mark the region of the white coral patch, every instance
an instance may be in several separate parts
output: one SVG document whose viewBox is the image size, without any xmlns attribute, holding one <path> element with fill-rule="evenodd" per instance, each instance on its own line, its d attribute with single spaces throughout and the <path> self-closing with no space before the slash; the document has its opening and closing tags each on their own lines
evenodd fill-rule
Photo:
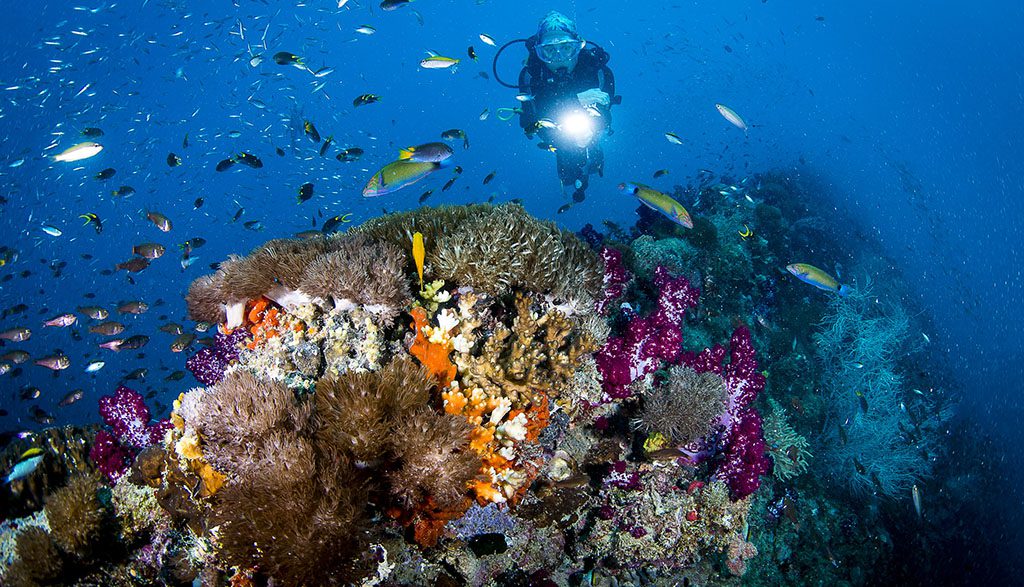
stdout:
<svg viewBox="0 0 1024 587">
<path fill-rule="evenodd" d="M 520 413 L 514 418 L 498 427 L 497 431 L 499 436 L 518 441 L 525 439 L 527 435 L 527 419 L 524 413 Z"/>
<path fill-rule="evenodd" d="M 225 309 L 226 311 L 226 327 L 229 329 L 233 329 L 242 326 L 244 319 L 245 302 L 236 302 L 238 303 L 227 304 Z"/>
<path fill-rule="evenodd" d="M 467 354 L 472 350 L 473 343 L 462 334 L 459 335 L 451 339 L 452 348 L 459 353 Z"/>
<path fill-rule="evenodd" d="M 450 333 L 459 323 L 459 317 L 450 309 L 445 309 L 436 314 L 437 328 L 446 334 Z"/>
<path fill-rule="evenodd" d="M 495 425 L 499 424 L 509 412 L 511 409 L 511 400 L 505 397 L 503 397 L 498 399 L 498 404 L 492 411 L 489 422 Z"/>
<path fill-rule="evenodd" d="M 297 290 L 292 290 L 283 286 L 277 285 L 264 295 L 287 310 L 291 311 L 296 309 L 300 306 L 311 302 L 313 298 Z"/>
</svg>

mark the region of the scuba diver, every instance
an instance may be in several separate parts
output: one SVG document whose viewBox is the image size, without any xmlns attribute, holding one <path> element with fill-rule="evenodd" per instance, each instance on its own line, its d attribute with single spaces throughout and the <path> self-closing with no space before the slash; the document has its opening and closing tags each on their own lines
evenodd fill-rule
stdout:
<svg viewBox="0 0 1024 587">
<path fill-rule="evenodd" d="M 602 48 L 581 38 L 573 21 L 556 11 L 551 11 L 540 21 L 537 34 L 527 39 L 518 39 L 505 44 L 495 56 L 493 70 L 495 77 L 502 85 L 518 88 L 520 124 L 529 140 L 538 135 L 542 142 L 540 146 L 556 152 L 558 173 L 563 187 L 571 185 L 573 203 L 584 200 L 590 174 L 595 173 L 603 177 L 604 156 L 600 146 L 600 138 L 605 134 L 611 134 L 611 105 L 621 103 L 621 97 L 615 95 L 614 76 L 608 66 L 609 56 Z M 505 83 L 497 76 L 496 63 L 501 51 L 514 42 L 524 42 L 529 53 L 527 60 L 519 75 L 518 86 Z"/>
</svg>

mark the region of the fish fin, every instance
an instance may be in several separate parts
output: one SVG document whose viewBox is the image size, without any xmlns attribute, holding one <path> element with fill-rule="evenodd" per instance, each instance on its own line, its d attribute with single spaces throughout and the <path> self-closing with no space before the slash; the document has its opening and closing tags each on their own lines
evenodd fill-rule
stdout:
<svg viewBox="0 0 1024 587">
<path fill-rule="evenodd" d="M 409 160 L 413 155 L 415 150 L 414 146 L 409 148 L 401 149 L 399 153 L 399 160 Z"/>
<path fill-rule="evenodd" d="M 851 290 L 849 286 L 845 285 L 841 285 L 837 291 L 838 295 L 842 297 L 846 297 L 850 292 Z"/>
</svg>

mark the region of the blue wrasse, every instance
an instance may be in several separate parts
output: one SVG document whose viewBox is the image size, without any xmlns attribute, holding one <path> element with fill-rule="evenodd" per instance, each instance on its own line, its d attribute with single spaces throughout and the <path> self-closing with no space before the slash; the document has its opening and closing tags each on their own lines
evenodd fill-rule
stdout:
<svg viewBox="0 0 1024 587">
<path fill-rule="evenodd" d="M 842 296 L 846 296 L 849 292 L 849 287 L 841 284 L 833 277 L 824 271 L 814 266 L 803 263 L 794 263 L 787 266 L 787 270 L 803 282 L 810 284 L 820 289 L 836 293 Z"/>
<path fill-rule="evenodd" d="M 645 185 L 631 182 L 624 182 L 617 187 L 622 190 L 635 196 L 646 206 L 664 215 L 674 222 L 686 228 L 693 228 L 693 222 L 687 210 L 678 202 L 669 196 Z"/>
<path fill-rule="evenodd" d="M 363 197 L 374 197 L 392 193 L 417 182 L 426 177 L 443 165 L 437 162 L 421 162 L 400 160 L 390 163 L 373 175 L 362 191 Z"/>
<path fill-rule="evenodd" d="M 27 477 L 36 470 L 43 458 L 43 455 L 37 454 L 19 462 L 13 467 L 8 475 L 4 479 L 4 484 L 8 484 Z"/>
</svg>

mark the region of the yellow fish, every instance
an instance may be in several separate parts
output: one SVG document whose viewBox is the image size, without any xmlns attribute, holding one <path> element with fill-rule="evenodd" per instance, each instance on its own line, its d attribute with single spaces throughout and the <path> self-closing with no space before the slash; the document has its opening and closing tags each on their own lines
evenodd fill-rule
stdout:
<svg viewBox="0 0 1024 587">
<path fill-rule="evenodd" d="M 412 253 L 418 274 L 421 291 L 423 288 L 423 273 L 425 254 L 425 250 L 423 236 L 421 232 L 415 232 L 413 236 Z"/>
<path fill-rule="evenodd" d="M 20 461 L 43 454 L 44 452 L 42 448 L 34 447 L 27 450 L 20 456 L 18 460 Z"/>
<path fill-rule="evenodd" d="M 788 271 L 802 281 L 823 290 L 836 293 L 841 296 L 846 296 L 849 292 L 849 287 L 841 284 L 833 277 L 824 271 L 814 266 L 803 263 L 794 263 L 786 266 Z"/>
<path fill-rule="evenodd" d="M 693 223 L 689 214 L 681 204 L 669 196 L 645 185 L 631 182 L 625 182 L 618 185 L 619 189 L 636 197 L 647 207 L 662 214 L 674 222 L 686 228 L 693 228 Z"/>
</svg>

